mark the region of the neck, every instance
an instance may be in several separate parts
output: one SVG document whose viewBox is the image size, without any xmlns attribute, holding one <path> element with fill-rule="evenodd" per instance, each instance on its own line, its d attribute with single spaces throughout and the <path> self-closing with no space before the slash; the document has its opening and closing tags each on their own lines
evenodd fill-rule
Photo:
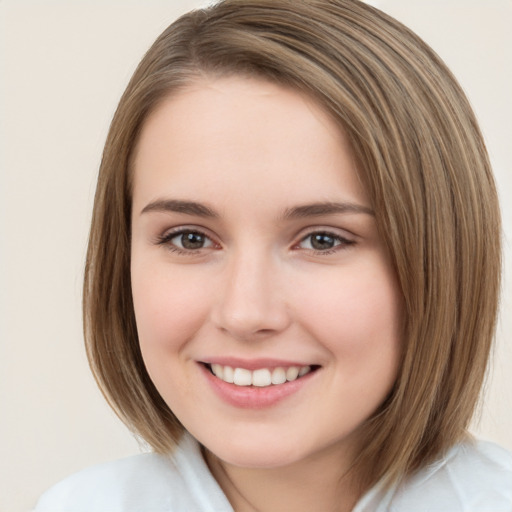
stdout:
<svg viewBox="0 0 512 512">
<path fill-rule="evenodd" d="M 222 461 L 210 452 L 205 452 L 205 459 L 211 471 L 236 512 L 258 512 L 283 511 L 304 512 L 314 510 L 329 512 L 351 512 L 361 494 L 356 478 L 348 472 L 349 464 L 345 464 L 335 449 L 327 453 L 311 457 L 284 467 L 272 468 L 243 468 L 234 466 Z"/>
</svg>

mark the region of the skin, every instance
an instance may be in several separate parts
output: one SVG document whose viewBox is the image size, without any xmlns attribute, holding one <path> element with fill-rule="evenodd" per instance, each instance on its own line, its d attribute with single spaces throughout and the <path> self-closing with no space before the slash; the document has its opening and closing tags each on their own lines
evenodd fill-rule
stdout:
<svg viewBox="0 0 512 512">
<path fill-rule="evenodd" d="M 388 255 L 378 234 L 370 203 L 358 176 L 351 150 L 342 131 L 317 103 L 298 92 L 260 80 L 238 77 L 199 80 L 165 100 L 145 122 L 134 159 L 132 239 L 132 289 L 141 350 L 148 371 L 162 397 L 187 429 L 206 447 L 205 459 L 236 511 L 264 510 L 351 510 L 358 497 L 354 483 L 344 476 L 358 451 L 358 428 L 386 398 L 396 378 L 401 346 L 401 297 Z M 233 407 L 217 395 L 207 381 L 201 361 L 227 356 L 250 360 L 265 358 L 296 361 L 319 367 L 298 391 L 274 405 L 260 409 Z M 181 230 L 203 233 L 197 248 L 184 250 Z M 296 208 L 316 203 L 340 203 L 346 207 L 322 212 Z M 329 233 L 323 246 L 313 245 L 312 233 Z M 199 207 L 176 210 L 176 201 L 192 202 Z"/>
</svg>

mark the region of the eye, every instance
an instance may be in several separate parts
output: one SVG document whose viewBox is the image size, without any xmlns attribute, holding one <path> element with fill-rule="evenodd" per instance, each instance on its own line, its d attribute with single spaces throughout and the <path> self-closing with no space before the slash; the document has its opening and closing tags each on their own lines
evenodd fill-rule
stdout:
<svg viewBox="0 0 512 512">
<path fill-rule="evenodd" d="M 158 239 L 158 243 L 162 245 L 168 245 L 171 250 L 182 252 L 189 252 L 198 251 L 202 249 L 213 247 L 214 245 L 213 241 L 203 233 L 195 230 L 185 229 L 183 230 L 171 232 Z"/>
<path fill-rule="evenodd" d="M 315 232 L 309 234 L 301 240 L 297 247 L 318 252 L 328 253 L 338 249 L 342 249 L 356 242 L 343 237 L 342 236 L 327 232 Z"/>
</svg>

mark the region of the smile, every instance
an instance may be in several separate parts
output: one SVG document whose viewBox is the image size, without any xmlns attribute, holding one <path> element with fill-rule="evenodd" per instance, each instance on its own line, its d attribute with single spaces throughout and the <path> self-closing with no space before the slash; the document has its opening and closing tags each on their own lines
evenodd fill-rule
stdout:
<svg viewBox="0 0 512 512">
<path fill-rule="evenodd" d="M 315 376 L 320 373 L 321 366 L 314 364 L 306 365 L 295 362 L 286 363 L 282 361 L 267 359 L 244 361 L 233 358 L 223 358 L 223 361 L 215 360 L 208 362 L 204 361 L 199 364 L 206 381 L 217 396 L 221 398 L 224 402 L 239 409 L 251 409 L 255 410 L 277 406 L 281 401 L 298 393 L 304 388 L 309 389 L 315 380 Z"/>
<path fill-rule="evenodd" d="M 262 368 L 251 370 L 243 368 L 227 366 L 219 364 L 208 364 L 207 366 L 213 375 L 224 382 L 238 386 L 246 387 L 250 386 L 261 387 L 275 386 L 294 381 L 306 375 L 315 369 L 311 365 L 302 366 L 297 366 L 269 368 Z"/>
</svg>

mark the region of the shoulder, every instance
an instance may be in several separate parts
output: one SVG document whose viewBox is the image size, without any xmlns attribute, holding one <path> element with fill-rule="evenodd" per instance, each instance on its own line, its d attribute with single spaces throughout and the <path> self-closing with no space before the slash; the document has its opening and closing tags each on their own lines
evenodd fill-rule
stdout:
<svg viewBox="0 0 512 512">
<path fill-rule="evenodd" d="M 184 439 L 172 456 L 153 453 L 141 454 L 111 462 L 90 467 L 68 477 L 44 493 L 35 508 L 35 512 L 125 512 L 138 512 L 142 510 L 154 512 L 183 511 L 195 510 L 199 511 L 210 510 L 210 504 L 217 503 L 219 510 L 228 510 L 223 502 L 224 497 L 202 459 L 197 443 L 189 439 Z"/>
<path fill-rule="evenodd" d="M 414 476 L 398 489 L 393 498 L 390 511 L 397 512 L 414 510 L 415 512 L 441 510 L 456 512 L 481 512 L 485 511 L 502 512 L 512 512 L 512 454 L 495 444 L 481 441 L 459 443 L 442 459 Z"/>
<path fill-rule="evenodd" d="M 443 458 L 421 470 L 398 486 L 384 492 L 380 483 L 369 491 L 360 501 L 353 512 L 512 512 L 512 454 L 495 444 L 481 441 L 469 441 L 455 445 Z"/>
<path fill-rule="evenodd" d="M 121 503 L 135 501 L 139 504 L 150 505 L 154 508 L 159 505 L 168 493 L 169 487 L 178 492 L 183 485 L 179 474 L 169 458 L 156 454 L 142 454 L 111 462 L 90 467 L 68 477 L 47 491 L 40 499 L 36 508 L 37 512 L 52 512 L 69 511 L 75 512 L 103 510 L 122 510 Z"/>
</svg>

